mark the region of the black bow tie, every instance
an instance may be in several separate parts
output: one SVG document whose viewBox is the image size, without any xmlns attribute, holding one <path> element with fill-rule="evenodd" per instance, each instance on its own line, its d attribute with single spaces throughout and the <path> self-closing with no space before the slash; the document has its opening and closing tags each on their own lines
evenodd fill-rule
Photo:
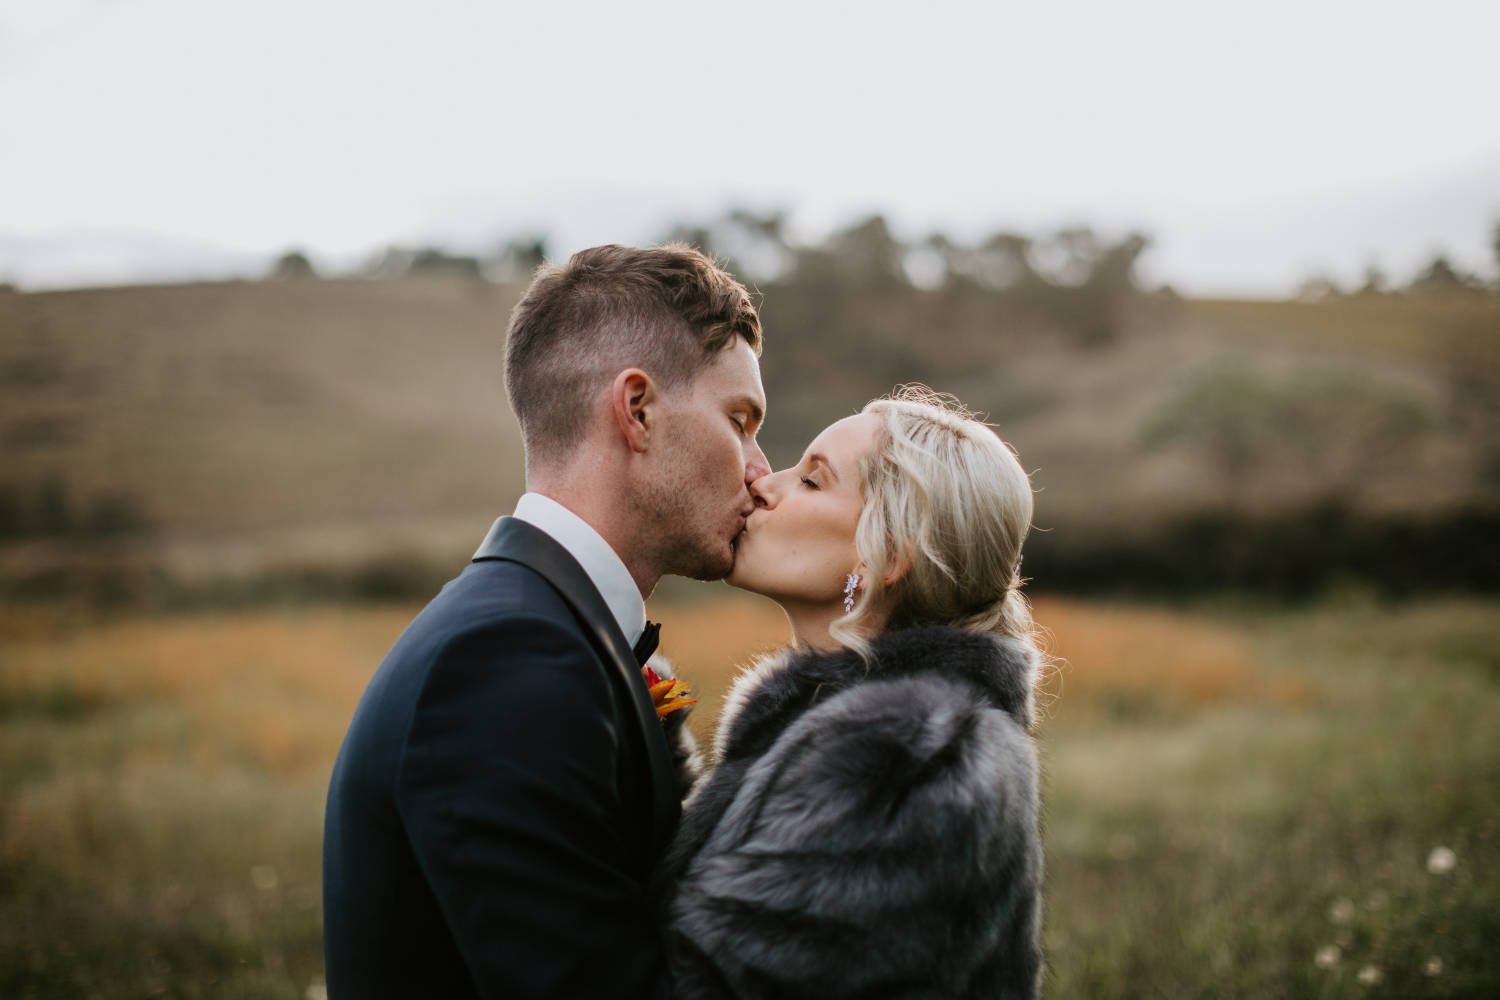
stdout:
<svg viewBox="0 0 1500 1000">
<path fill-rule="evenodd" d="M 644 630 L 633 651 L 639 664 L 644 665 L 657 648 L 659 643 L 660 624 L 647 621 Z"/>
</svg>

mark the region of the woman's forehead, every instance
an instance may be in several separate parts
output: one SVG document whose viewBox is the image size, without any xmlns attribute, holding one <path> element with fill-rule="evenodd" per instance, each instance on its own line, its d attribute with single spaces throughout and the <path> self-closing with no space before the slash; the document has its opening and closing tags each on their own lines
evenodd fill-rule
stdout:
<svg viewBox="0 0 1500 1000">
<path fill-rule="evenodd" d="M 862 413 L 841 419 L 823 430 L 808 448 L 806 455 L 822 454 L 836 460 L 836 456 L 850 457 L 862 455 L 873 447 L 880 425 L 880 419 L 874 414 Z"/>
</svg>

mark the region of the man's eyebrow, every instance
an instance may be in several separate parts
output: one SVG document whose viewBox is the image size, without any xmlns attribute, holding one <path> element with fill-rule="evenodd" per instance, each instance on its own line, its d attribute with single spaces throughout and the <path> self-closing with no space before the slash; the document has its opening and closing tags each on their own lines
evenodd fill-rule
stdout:
<svg viewBox="0 0 1500 1000">
<path fill-rule="evenodd" d="M 763 422 L 764 416 L 764 408 L 753 398 L 747 396 L 738 401 L 736 405 L 747 409 L 756 424 Z"/>
</svg>

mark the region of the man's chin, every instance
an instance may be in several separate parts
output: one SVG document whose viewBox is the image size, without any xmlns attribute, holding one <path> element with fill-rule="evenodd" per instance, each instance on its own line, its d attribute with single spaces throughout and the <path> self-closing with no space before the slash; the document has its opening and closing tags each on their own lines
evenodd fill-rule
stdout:
<svg viewBox="0 0 1500 1000">
<path fill-rule="evenodd" d="M 735 561 L 735 550 L 730 546 L 725 552 L 714 554 L 703 553 L 691 571 L 679 574 L 703 582 L 715 582 L 728 579 L 733 572 Z"/>
</svg>

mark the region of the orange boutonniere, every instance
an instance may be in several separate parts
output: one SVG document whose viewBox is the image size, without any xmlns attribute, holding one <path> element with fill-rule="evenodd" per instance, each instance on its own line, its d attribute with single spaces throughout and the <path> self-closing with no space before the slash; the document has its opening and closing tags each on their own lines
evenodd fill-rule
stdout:
<svg viewBox="0 0 1500 1000">
<path fill-rule="evenodd" d="M 652 697 L 658 717 L 663 718 L 677 711 L 697 703 L 697 699 L 685 697 L 690 693 L 687 683 L 675 678 L 664 680 L 650 666 L 644 666 L 642 672 Z"/>
</svg>

